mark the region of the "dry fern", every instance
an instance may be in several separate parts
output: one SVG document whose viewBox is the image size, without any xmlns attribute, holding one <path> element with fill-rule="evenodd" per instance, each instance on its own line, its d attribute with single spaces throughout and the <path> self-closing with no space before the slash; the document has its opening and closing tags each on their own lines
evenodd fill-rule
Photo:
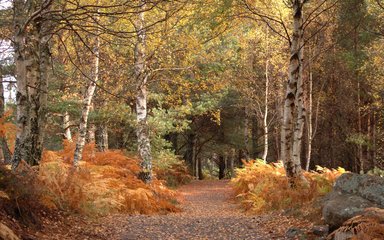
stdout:
<svg viewBox="0 0 384 240">
<path fill-rule="evenodd" d="M 236 196 L 247 210 L 258 213 L 267 211 L 300 207 L 307 203 L 311 202 L 318 197 L 323 195 L 330 191 L 335 180 L 344 170 L 342 169 L 334 170 L 318 167 L 318 171 L 314 172 L 305 172 L 304 174 L 310 184 L 298 186 L 294 189 L 290 188 L 286 177 L 284 168 L 282 163 L 277 163 L 265 164 L 263 161 L 254 161 L 244 162 L 245 167 L 237 170 L 237 177 L 232 180 L 237 196 Z"/>
</svg>

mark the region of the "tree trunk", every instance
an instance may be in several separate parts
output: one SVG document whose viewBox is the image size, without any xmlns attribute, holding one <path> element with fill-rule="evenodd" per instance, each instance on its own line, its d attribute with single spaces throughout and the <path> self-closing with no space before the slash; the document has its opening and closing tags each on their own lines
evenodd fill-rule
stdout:
<svg viewBox="0 0 384 240">
<path fill-rule="evenodd" d="M 108 127 L 104 124 L 102 124 L 98 126 L 96 133 L 96 138 L 97 146 L 99 151 L 103 152 L 107 151 L 109 147 L 108 140 Z"/>
<path fill-rule="evenodd" d="M 99 36 L 96 36 L 95 42 L 94 53 L 94 69 L 93 78 L 90 82 L 84 95 L 82 106 L 82 110 L 80 120 L 78 137 L 77 138 L 76 146 L 74 154 L 74 161 L 73 163 L 76 168 L 79 166 L 79 163 L 82 159 L 83 149 L 86 141 L 87 127 L 89 114 L 91 107 L 92 100 L 94 93 L 96 89 L 96 84 L 99 78 L 100 58 L 100 41 Z M 95 19 L 99 18 L 98 12 Z M 97 3 L 98 5 L 98 0 Z"/>
<path fill-rule="evenodd" d="M 11 163 L 12 157 L 12 155 L 7 142 L 6 136 L 6 132 L 3 132 L 1 136 L 0 137 L 0 142 L 4 160 L 5 163 L 7 164 Z M 0 80 L 1 78 L 0 85 L 0 117 L 2 118 L 4 117 L 5 109 L 4 88 L 3 90 L 3 77 L 1 72 L 0 73 Z"/>
<path fill-rule="evenodd" d="M 12 169 L 14 169 L 18 166 L 19 162 L 27 156 L 28 149 L 26 143 L 28 135 L 29 129 L 28 124 L 29 108 L 27 84 L 27 66 L 28 58 L 26 54 L 26 39 L 25 32 L 22 28 L 24 24 L 25 19 L 24 10 L 24 0 L 13 0 L 14 18 L 14 35 L 13 42 L 15 65 L 17 86 L 16 99 L 17 108 L 16 119 L 17 130 L 14 154 L 12 160 Z"/>
<path fill-rule="evenodd" d="M 309 94 L 308 109 L 307 128 L 307 140 L 308 140 L 307 144 L 306 163 L 306 171 L 309 171 L 311 158 L 312 150 L 313 130 L 312 118 L 313 108 L 313 75 L 311 67 L 311 64 L 309 64 Z"/>
<path fill-rule="evenodd" d="M 88 143 L 94 143 L 96 140 L 96 133 L 97 129 L 95 124 L 94 123 L 90 123 L 88 128 L 87 135 L 88 135 L 87 137 Z M 93 108 L 91 107 L 90 111 L 92 111 Z"/>
<path fill-rule="evenodd" d="M 63 116 L 63 124 L 62 126 L 64 134 L 64 139 L 69 140 L 67 141 L 72 142 L 72 136 L 70 128 L 70 116 L 68 112 L 66 110 Z"/>
<path fill-rule="evenodd" d="M 259 135 L 259 131 L 258 120 L 256 116 L 253 116 L 252 119 L 252 154 L 251 158 L 255 159 L 257 158 L 259 154 L 258 143 Z"/>
<path fill-rule="evenodd" d="M 197 154 L 196 148 L 197 150 L 197 138 L 196 134 L 193 134 L 192 145 L 192 158 L 193 170 L 193 174 L 196 178 L 197 180 L 198 178 L 198 165 L 197 156 L 196 152 Z"/>
<path fill-rule="evenodd" d="M 13 45 L 15 53 L 15 59 L 17 87 L 16 99 L 17 103 L 17 130 L 14 154 L 12 160 L 12 169 L 16 168 L 22 159 L 31 165 L 35 165 L 39 163 L 43 148 L 43 128 L 45 125 L 46 104 L 50 53 L 48 40 L 50 35 L 48 35 L 48 22 L 37 18 L 31 21 L 27 27 L 23 26 L 29 17 L 24 1 L 20 0 L 13 1 L 14 17 L 14 28 Z M 33 10 L 39 7 L 33 4 L 29 7 Z"/>
<path fill-rule="evenodd" d="M 236 153 L 235 149 L 231 149 L 229 159 L 230 157 L 230 161 L 229 165 L 231 178 L 234 178 L 235 176 L 234 165 L 234 161 Z"/>
<path fill-rule="evenodd" d="M 31 79 L 31 84 L 28 90 L 29 94 L 30 108 L 30 116 L 29 114 L 30 122 L 30 142 L 31 149 L 30 149 L 28 158 L 26 160 L 30 165 L 34 165 L 38 164 L 42 155 L 43 149 L 43 143 L 44 129 L 46 121 L 46 114 L 47 112 L 46 107 L 47 103 L 48 81 L 48 75 L 50 60 L 50 54 L 48 41 L 48 37 L 43 34 L 44 30 L 36 27 L 37 33 L 35 34 L 39 35 L 39 40 L 36 46 L 39 52 L 38 58 L 32 62 L 37 62 L 37 65 L 32 65 L 33 72 L 30 73 L 35 76 Z M 37 22 L 36 25 L 40 25 Z M 34 82 L 32 79 L 36 79 Z"/>
<path fill-rule="evenodd" d="M 219 179 L 223 179 L 225 176 L 225 160 L 223 155 L 220 155 L 219 158 Z"/>
<path fill-rule="evenodd" d="M 200 157 L 197 158 L 198 166 L 198 178 L 199 180 L 203 180 L 204 176 L 203 178 L 202 163 L 202 161 Z"/>
<path fill-rule="evenodd" d="M 146 40 L 145 17 L 145 13 L 144 9 L 138 13 L 138 18 L 136 22 L 135 26 L 137 33 L 137 40 L 134 51 L 134 60 L 135 62 L 134 67 L 135 77 L 137 81 L 136 103 L 137 121 L 137 127 L 136 131 L 138 144 L 138 154 L 141 161 L 141 171 L 138 177 L 146 183 L 152 182 L 152 161 L 150 141 L 149 132 L 149 128 L 147 120 L 147 99 L 148 95 L 147 90 L 147 85 L 148 75 L 146 63 Z M 145 1 L 142 1 L 142 8 L 146 8 L 145 7 Z"/>
<path fill-rule="evenodd" d="M 264 149 L 262 158 L 266 164 L 267 161 L 268 149 L 268 106 L 268 102 L 269 84 L 269 75 L 268 71 L 269 67 L 269 60 L 266 61 L 265 72 L 265 76 L 266 80 L 265 85 L 265 103 L 264 101 L 265 106 L 263 120 L 264 139 Z"/>
<path fill-rule="evenodd" d="M 365 165 L 364 167 L 365 162 L 363 156 L 363 151 L 362 138 L 361 140 L 362 135 L 362 131 L 361 108 L 361 102 L 360 85 L 360 81 L 358 78 L 357 85 L 357 106 L 358 124 L 358 132 L 359 136 L 358 145 L 358 156 L 360 164 L 360 173 L 364 173 L 364 171 Z"/>
<path fill-rule="evenodd" d="M 245 107 L 244 110 L 245 117 L 244 118 L 244 149 L 245 159 L 248 160 L 249 160 L 249 111 L 248 107 Z"/>
<path fill-rule="evenodd" d="M 293 3 L 293 32 L 291 42 L 291 52 L 289 68 L 289 80 L 287 85 L 287 89 L 285 97 L 284 106 L 281 141 L 282 145 L 281 150 L 281 155 L 285 168 L 287 176 L 292 186 L 297 178 L 302 178 L 301 162 L 300 158 L 301 152 L 301 145 L 305 115 L 305 108 L 303 102 L 303 81 L 302 77 L 303 65 L 303 28 L 302 30 L 303 19 L 302 14 L 303 0 L 295 0 Z"/>
</svg>

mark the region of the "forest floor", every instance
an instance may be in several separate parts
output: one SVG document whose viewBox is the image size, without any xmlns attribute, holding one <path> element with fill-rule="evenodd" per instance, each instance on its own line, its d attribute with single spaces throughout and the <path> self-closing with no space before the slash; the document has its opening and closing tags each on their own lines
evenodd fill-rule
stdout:
<svg viewBox="0 0 384 240">
<path fill-rule="evenodd" d="M 74 216 L 67 216 L 54 223 L 47 222 L 41 232 L 36 232 L 23 236 L 24 239 L 122 239 L 131 240 L 138 239 L 142 240 L 147 239 L 286 239 L 286 233 L 287 229 L 298 226 L 302 229 L 310 229 L 311 223 L 280 213 L 276 213 L 261 215 L 246 215 L 235 202 L 232 188 L 228 185 L 229 181 L 206 180 L 204 181 L 194 181 L 178 189 L 181 212 L 164 215 L 113 215 L 93 221 Z"/>
</svg>

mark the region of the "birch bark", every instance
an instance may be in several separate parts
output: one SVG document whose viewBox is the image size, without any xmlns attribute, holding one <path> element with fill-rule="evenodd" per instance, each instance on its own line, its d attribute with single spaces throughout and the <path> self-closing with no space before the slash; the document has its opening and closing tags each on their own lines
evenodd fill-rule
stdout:
<svg viewBox="0 0 384 240">
<path fill-rule="evenodd" d="M 66 111 L 63 116 L 63 126 L 62 124 L 64 135 L 64 139 L 68 140 L 70 142 L 74 141 L 72 139 L 72 135 L 70 127 L 70 116 L 68 112 Z"/>
<path fill-rule="evenodd" d="M 74 154 L 74 161 L 73 163 L 76 168 L 79 166 L 79 163 L 82 159 L 83 149 L 86 141 L 87 127 L 89 114 L 91 107 L 92 100 L 94 93 L 96 89 L 96 84 L 99 78 L 100 56 L 100 39 L 97 34 L 95 41 L 96 41 L 94 51 L 94 69 L 93 80 L 89 84 L 85 93 L 83 100 L 82 106 L 82 110 L 79 127 L 79 132 L 77 140 L 76 147 Z M 99 18 L 98 12 L 96 18 L 96 19 L 100 19 Z M 98 5 L 98 0 L 97 3 Z"/>
<path fill-rule="evenodd" d="M 303 14 L 302 10 L 305 0 L 295 0 L 293 3 L 293 32 L 291 42 L 291 53 L 289 67 L 289 79 L 284 102 L 284 106 L 282 130 L 281 143 L 282 143 L 281 154 L 287 174 L 291 184 L 293 184 L 295 179 L 302 177 L 301 160 L 300 161 L 301 146 L 306 110 L 303 101 L 303 81 L 302 77 L 303 71 Z"/>
<path fill-rule="evenodd" d="M 268 133 L 269 135 L 268 128 L 268 106 L 269 100 L 268 102 L 269 86 L 269 64 L 269 60 L 266 61 L 265 74 L 266 81 L 265 84 L 265 98 L 264 105 L 265 103 L 263 120 L 264 138 L 264 149 L 262 158 L 266 164 L 267 161 L 268 149 Z"/>
<path fill-rule="evenodd" d="M 14 34 L 13 41 L 14 55 L 16 75 L 17 86 L 16 99 L 17 108 L 16 113 L 16 121 L 17 129 L 15 147 L 14 154 L 12 160 L 12 169 L 16 168 L 21 160 L 24 159 L 27 154 L 27 149 L 26 142 L 28 131 L 28 123 L 29 107 L 27 85 L 27 64 L 28 60 L 26 54 L 26 39 L 25 32 L 23 29 L 23 24 L 26 17 L 24 13 L 24 0 L 13 0 L 14 18 Z"/>
<path fill-rule="evenodd" d="M 147 120 L 147 97 L 148 99 L 147 84 L 148 76 L 146 62 L 146 40 L 145 17 L 145 13 L 144 9 L 138 13 L 138 18 L 135 24 L 136 29 L 137 33 L 137 41 L 135 45 L 134 54 L 134 61 L 135 59 L 134 69 L 135 77 L 137 81 L 136 97 L 137 127 L 136 132 L 138 144 L 138 154 L 141 161 L 141 171 L 138 177 L 146 183 L 152 182 L 152 161 L 150 141 L 149 134 L 149 128 Z M 142 1 L 142 8 L 146 8 L 145 7 L 145 1 Z"/>
<path fill-rule="evenodd" d="M 39 6 L 35 2 L 27 9 L 23 0 L 18 0 L 13 1 L 14 16 L 13 20 L 14 26 L 13 45 L 15 53 L 16 76 L 17 86 L 16 100 L 17 104 L 17 130 L 15 148 L 14 154 L 12 160 L 12 169 L 16 168 L 22 159 L 31 165 L 35 165 L 39 163 L 43 148 L 43 128 L 45 125 L 46 103 L 50 55 L 48 42 L 49 36 L 49 23 L 37 17 L 33 19 L 29 19 L 30 11 L 36 10 Z M 25 26 L 29 20 L 29 25 Z"/>
<path fill-rule="evenodd" d="M 308 126 L 307 133 L 308 142 L 307 144 L 306 165 L 306 171 L 309 171 L 311 158 L 312 150 L 313 130 L 312 118 L 313 108 L 313 74 L 311 70 L 311 66 L 309 64 L 309 93 L 308 112 L 308 118 L 307 122 Z"/>
</svg>

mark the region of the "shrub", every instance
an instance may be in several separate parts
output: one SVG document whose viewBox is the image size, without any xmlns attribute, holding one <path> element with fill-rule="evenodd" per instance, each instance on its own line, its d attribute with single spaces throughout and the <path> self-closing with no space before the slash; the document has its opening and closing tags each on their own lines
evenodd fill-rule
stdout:
<svg viewBox="0 0 384 240">
<path fill-rule="evenodd" d="M 180 211 L 174 204 L 176 196 L 175 192 L 165 187 L 164 182 L 156 179 L 149 185 L 145 184 L 137 178 L 140 169 L 138 160 L 126 156 L 120 151 L 96 152 L 94 144 L 87 145 L 84 149 L 83 160 L 80 164 L 80 168 L 76 171 L 72 166 L 73 155 L 75 147 L 75 143 L 65 142 L 63 150 L 58 152 L 50 151 L 45 151 L 38 167 L 30 167 L 23 162 L 14 174 L 7 170 L 11 176 L 7 182 L 7 193 L 14 199 L 25 199 L 30 202 L 26 205 L 35 203 L 41 205 L 46 209 L 61 210 L 74 212 L 94 216 L 112 213 L 139 213 L 148 214 Z"/>
<path fill-rule="evenodd" d="M 165 181 L 167 186 L 172 187 L 176 187 L 187 183 L 191 181 L 193 177 L 189 173 L 188 168 L 185 163 L 172 153 L 168 152 L 160 152 L 159 156 L 155 159 L 154 164 L 154 168 L 157 178 Z"/>
<path fill-rule="evenodd" d="M 317 171 L 311 172 L 305 172 L 304 175 L 309 183 L 299 185 L 292 189 L 289 185 L 286 177 L 284 168 L 282 163 L 276 163 L 266 164 L 262 161 L 256 160 L 244 162 L 244 168 L 236 170 L 236 177 L 231 181 L 236 192 L 236 197 L 248 211 L 258 213 L 267 211 L 301 207 L 311 202 L 330 191 L 336 178 L 344 172 L 344 169 L 332 170 L 325 168 L 317 167 Z"/>
</svg>

